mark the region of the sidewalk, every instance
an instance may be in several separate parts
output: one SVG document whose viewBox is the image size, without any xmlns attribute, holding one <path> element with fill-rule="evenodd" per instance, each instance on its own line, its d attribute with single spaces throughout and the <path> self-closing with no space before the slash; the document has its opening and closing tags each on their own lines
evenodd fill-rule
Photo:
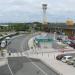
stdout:
<svg viewBox="0 0 75 75">
<path fill-rule="evenodd" d="M 6 58 L 2 57 L 0 57 L 0 67 L 4 65 L 6 65 L 8 60 Z"/>
<path fill-rule="evenodd" d="M 44 54 L 41 53 L 39 54 L 29 54 L 29 57 L 34 58 L 40 59 L 42 61 L 48 66 L 52 68 L 56 71 L 58 72 L 56 73 L 59 73 L 63 75 L 75 75 L 75 68 L 73 66 L 69 65 L 67 65 L 67 64 L 57 60 L 56 59 L 55 57 L 57 57 L 55 56 L 61 53 L 42 53 Z"/>
<path fill-rule="evenodd" d="M 3 49 L 5 50 L 3 50 L 4 52 L 2 57 L 1 52 L 0 53 L 0 67 L 7 64 L 8 61 L 7 56 L 7 50 Z"/>
<path fill-rule="evenodd" d="M 61 52 L 51 52 L 51 53 L 47 53 L 46 52 L 45 53 L 41 51 L 41 49 L 39 51 L 41 51 L 41 52 L 39 52 L 37 51 L 38 49 L 37 50 L 34 48 L 33 49 L 30 49 L 30 51 L 27 52 L 30 58 L 31 57 L 31 58 L 36 58 L 39 59 L 42 61 L 48 66 L 54 69 L 57 73 L 59 73 L 59 75 L 75 75 L 75 68 L 72 66 L 71 65 L 68 65 L 66 63 L 64 63 L 55 59 L 55 58 L 58 54 L 61 54 Z M 32 42 L 33 42 L 33 38 L 30 39 L 28 45 L 29 45 L 29 48 L 31 48 L 32 46 L 34 47 Z M 75 51 L 69 51 L 69 52 L 65 52 L 65 53 L 75 53 Z M 46 49 L 42 49 L 46 51 Z M 51 51 L 52 49 L 50 48 Z M 36 50 L 36 51 L 35 50 Z"/>
<path fill-rule="evenodd" d="M 29 48 L 30 50 L 32 50 L 32 47 L 34 51 L 36 51 L 36 52 L 54 52 L 55 51 L 57 52 L 57 51 L 61 51 L 62 49 L 59 48 L 59 49 L 55 49 L 50 46 L 51 48 L 45 48 L 43 47 L 42 48 L 41 47 L 39 48 L 34 46 L 33 40 L 35 39 L 35 36 L 29 40 L 29 42 L 28 42 Z M 74 51 L 74 49 L 72 47 L 70 47 L 67 44 L 66 47 L 64 48 L 64 51 Z M 50 45 L 49 43 L 48 45 Z M 42 49 L 40 50 L 40 49 Z M 59 42 L 60 43 L 60 42 Z"/>
</svg>

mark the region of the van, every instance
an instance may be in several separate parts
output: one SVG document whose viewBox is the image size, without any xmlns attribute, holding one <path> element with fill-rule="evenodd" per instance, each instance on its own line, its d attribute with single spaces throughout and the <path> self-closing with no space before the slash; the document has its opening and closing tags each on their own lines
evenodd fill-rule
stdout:
<svg viewBox="0 0 75 75">
<path fill-rule="evenodd" d="M 10 37 L 6 37 L 5 39 L 6 41 L 6 45 L 9 45 L 11 42 L 11 38 Z"/>
<path fill-rule="evenodd" d="M 6 45 L 6 41 L 4 39 L 1 43 L 1 47 L 4 48 Z"/>
</svg>

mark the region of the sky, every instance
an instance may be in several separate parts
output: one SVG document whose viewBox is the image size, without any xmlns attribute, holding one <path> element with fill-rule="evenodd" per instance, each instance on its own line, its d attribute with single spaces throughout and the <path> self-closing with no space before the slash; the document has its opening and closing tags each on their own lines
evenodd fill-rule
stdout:
<svg viewBox="0 0 75 75">
<path fill-rule="evenodd" d="M 47 21 L 50 22 L 64 22 L 68 19 L 73 19 L 71 20 L 75 21 L 75 0 L 0 0 L 0 23 L 11 22 L 32 22 L 37 21 L 42 22 L 43 14 L 42 8 L 42 4 L 44 4 L 44 3 L 48 5 L 47 8 Z"/>
</svg>

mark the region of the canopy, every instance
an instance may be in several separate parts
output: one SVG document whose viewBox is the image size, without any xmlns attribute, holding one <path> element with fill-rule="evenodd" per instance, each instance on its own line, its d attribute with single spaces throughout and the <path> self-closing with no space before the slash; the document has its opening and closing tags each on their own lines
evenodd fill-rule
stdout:
<svg viewBox="0 0 75 75">
<path fill-rule="evenodd" d="M 41 36 L 36 36 L 35 40 L 39 42 L 52 42 L 54 40 L 50 37 L 44 36 L 39 35 Z"/>
</svg>

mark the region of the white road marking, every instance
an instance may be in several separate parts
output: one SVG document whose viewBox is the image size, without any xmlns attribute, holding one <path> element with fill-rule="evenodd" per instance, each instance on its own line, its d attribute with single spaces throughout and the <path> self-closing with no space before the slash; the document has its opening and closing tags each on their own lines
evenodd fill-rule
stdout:
<svg viewBox="0 0 75 75">
<path fill-rule="evenodd" d="M 10 71 L 11 75 L 14 75 L 8 63 L 7 64 Z"/>
<path fill-rule="evenodd" d="M 44 75 L 48 75 L 46 72 L 33 62 L 32 61 L 29 57 L 28 58 L 27 56 L 28 60 L 30 60 L 33 65 L 41 71 Z"/>
<path fill-rule="evenodd" d="M 28 59 L 29 60 L 30 60 L 33 65 L 41 71 L 44 75 L 48 75 L 46 72 L 33 62 L 32 61 L 31 59 L 27 57 Z M 11 75 L 14 75 L 9 65 L 8 63 L 8 67 L 11 73 Z M 24 52 L 23 46 L 24 42 L 22 42 L 21 47 L 21 48 Z M 21 56 L 23 56 L 22 54 Z"/>
<path fill-rule="evenodd" d="M 15 54 L 11 53 L 10 57 L 15 56 L 13 55 Z"/>
<path fill-rule="evenodd" d="M 33 65 L 41 71 L 44 75 L 48 75 L 46 72 L 33 62 L 32 61 L 29 57 L 28 58 L 27 56 L 28 60 L 30 60 Z M 21 43 L 21 47 L 22 51 L 24 51 L 23 47 L 25 42 L 25 40 Z"/>
<path fill-rule="evenodd" d="M 18 56 L 21 56 L 21 53 L 19 51 Z"/>
</svg>

